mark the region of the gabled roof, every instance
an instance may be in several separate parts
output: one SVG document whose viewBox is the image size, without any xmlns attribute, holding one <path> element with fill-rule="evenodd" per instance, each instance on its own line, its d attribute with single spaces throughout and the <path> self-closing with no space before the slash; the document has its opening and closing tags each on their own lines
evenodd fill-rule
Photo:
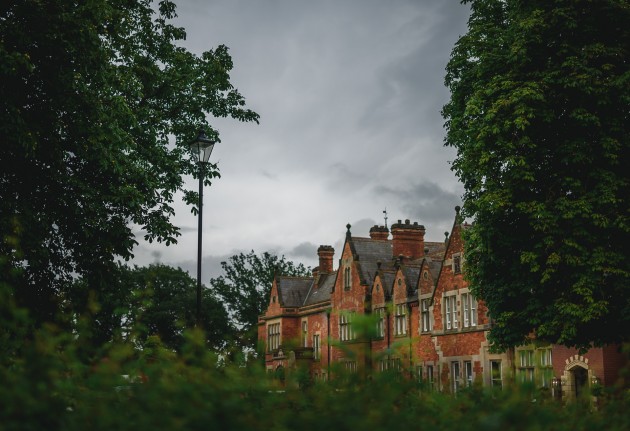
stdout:
<svg viewBox="0 0 630 431">
<path fill-rule="evenodd" d="M 427 263 L 433 280 L 435 285 L 437 283 L 437 279 L 441 269 L 442 265 L 442 260 L 431 260 L 427 259 Z"/>
<path fill-rule="evenodd" d="M 425 249 L 428 249 L 428 253 L 425 255 L 429 257 L 433 260 L 442 260 L 446 251 L 446 242 L 425 242 Z"/>
<path fill-rule="evenodd" d="M 444 252 L 440 259 L 440 267 L 437 274 L 437 278 L 433 278 L 436 280 L 432 294 L 431 301 L 432 302 L 434 301 L 435 295 L 439 284 L 439 280 L 442 274 L 443 262 L 446 257 L 446 253 L 448 249 L 455 234 L 461 235 L 462 221 L 460 215 L 460 207 L 456 205 L 455 209 L 456 215 L 450 233 L 447 237 L 447 239 Z M 471 226 L 466 223 L 462 226 L 466 229 Z"/>
<path fill-rule="evenodd" d="M 421 266 L 415 265 L 411 266 L 407 265 L 402 265 L 401 268 L 408 290 L 410 293 L 416 290 L 417 284 L 418 284 L 418 280 L 420 276 Z"/>
<path fill-rule="evenodd" d="M 392 292 L 395 279 L 395 275 L 396 273 L 394 269 L 383 270 L 382 267 L 378 274 L 381 278 L 381 282 L 385 296 L 385 298 L 391 297 Z"/>
<path fill-rule="evenodd" d="M 391 263 L 393 246 L 391 241 L 375 240 L 368 238 L 352 237 L 349 241 L 355 259 L 357 259 L 356 266 L 359 272 L 360 279 L 362 284 L 368 284 L 372 282 L 378 270 L 377 262 L 384 264 Z"/>
<path fill-rule="evenodd" d="M 317 282 L 318 286 L 316 287 L 314 282 L 312 282 L 303 305 L 306 306 L 311 305 L 330 300 L 331 295 L 336 279 L 336 271 L 331 273 L 321 273 Z"/>
<path fill-rule="evenodd" d="M 276 278 L 279 299 L 279 303 L 284 307 L 299 307 L 303 304 L 309 290 L 313 282 L 313 277 L 300 277 L 278 276 Z"/>
</svg>

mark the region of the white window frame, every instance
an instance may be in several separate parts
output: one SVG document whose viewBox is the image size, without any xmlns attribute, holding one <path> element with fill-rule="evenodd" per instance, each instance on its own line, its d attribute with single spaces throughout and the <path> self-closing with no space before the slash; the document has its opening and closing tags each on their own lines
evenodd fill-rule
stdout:
<svg viewBox="0 0 630 431">
<path fill-rule="evenodd" d="M 352 325 L 351 323 L 352 319 L 350 314 L 339 314 L 339 335 L 341 341 L 349 341 L 354 339 L 354 333 L 352 329 Z"/>
<path fill-rule="evenodd" d="M 541 358 L 540 363 L 541 367 L 551 367 L 553 366 L 552 357 L 552 349 L 550 348 L 544 348 L 539 350 L 541 351 L 540 358 Z"/>
<path fill-rule="evenodd" d="M 426 365 L 426 380 L 428 385 L 430 389 L 434 389 L 434 381 L 435 383 L 434 376 L 434 366 L 432 365 Z"/>
<path fill-rule="evenodd" d="M 517 373 L 518 379 L 521 383 L 534 382 L 535 353 L 533 349 L 524 349 L 522 350 L 518 350 L 518 362 Z"/>
<path fill-rule="evenodd" d="M 463 311 L 463 327 L 466 328 L 473 327 L 477 326 L 477 302 L 473 295 L 469 293 L 462 293 L 461 298 L 462 305 Z"/>
<path fill-rule="evenodd" d="M 399 336 L 407 334 L 407 304 L 403 303 L 404 304 L 396 304 L 395 309 L 395 335 Z"/>
<path fill-rule="evenodd" d="M 494 387 L 503 388 L 502 371 L 502 360 L 490 360 L 490 368 L 489 366 L 490 374 L 490 378 L 491 386 Z M 498 378 L 495 374 L 495 364 L 498 368 Z"/>
<path fill-rule="evenodd" d="M 321 337 L 320 333 L 317 333 L 313 334 L 313 356 L 315 360 L 319 360 L 321 357 Z"/>
<path fill-rule="evenodd" d="M 470 387 L 473 383 L 473 379 L 474 375 L 473 372 L 472 361 L 464 361 L 464 374 L 466 386 Z"/>
<path fill-rule="evenodd" d="M 386 317 L 385 308 L 380 307 L 382 308 L 379 308 L 375 309 L 375 313 L 377 317 L 377 321 L 376 332 L 377 337 L 382 338 L 385 336 L 385 315 Z"/>
<path fill-rule="evenodd" d="M 422 321 L 421 332 L 429 332 L 433 330 L 431 318 L 430 307 L 430 299 L 421 299 L 421 317 Z"/>
<path fill-rule="evenodd" d="M 461 375 L 460 362 L 458 361 L 455 361 L 451 362 L 451 388 L 453 393 L 457 393 L 458 392 L 460 387 Z"/>
<path fill-rule="evenodd" d="M 459 328 L 457 305 L 457 296 L 455 295 L 444 296 L 445 306 L 446 328 L 448 330 L 455 330 Z"/>
<path fill-rule="evenodd" d="M 302 320 L 301 323 L 302 338 L 303 342 L 303 347 L 308 347 L 308 321 L 306 320 Z"/>
<path fill-rule="evenodd" d="M 267 336 L 268 351 L 270 352 L 275 350 L 280 347 L 280 338 L 281 330 L 280 323 L 278 322 L 276 323 L 271 323 L 267 325 Z"/>
</svg>

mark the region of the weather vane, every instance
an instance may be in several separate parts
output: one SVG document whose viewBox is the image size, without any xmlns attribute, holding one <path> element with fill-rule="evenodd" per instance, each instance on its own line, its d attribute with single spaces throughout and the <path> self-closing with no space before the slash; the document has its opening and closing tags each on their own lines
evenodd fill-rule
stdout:
<svg viewBox="0 0 630 431">
<path fill-rule="evenodd" d="M 387 218 L 387 210 L 385 206 L 385 209 L 383 211 L 385 223 L 385 228 L 389 227 L 387 225 L 388 216 Z"/>
</svg>

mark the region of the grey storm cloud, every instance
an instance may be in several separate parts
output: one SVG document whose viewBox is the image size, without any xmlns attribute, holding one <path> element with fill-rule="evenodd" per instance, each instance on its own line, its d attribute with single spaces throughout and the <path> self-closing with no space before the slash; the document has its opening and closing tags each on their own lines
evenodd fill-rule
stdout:
<svg viewBox="0 0 630 431">
<path fill-rule="evenodd" d="M 390 223 L 397 219 L 413 218 L 427 225 L 427 236 L 436 233 L 436 239 L 452 226 L 454 206 L 461 204 L 456 180 L 447 163 L 455 156 L 452 148 L 443 148 L 443 121 L 440 112 L 450 95 L 444 85 L 445 68 L 456 40 L 465 33 L 469 7 L 456 0 L 312 0 L 176 0 L 178 16 L 175 24 L 185 28 L 188 36 L 182 45 L 196 54 L 227 44 L 234 63 L 230 82 L 244 95 L 247 105 L 261 115 L 259 126 L 222 118 L 207 118 L 220 133 L 222 142 L 213 152 L 222 173 L 205 192 L 203 281 L 220 272 L 220 262 L 241 250 L 269 251 L 310 265 L 317 264 L 316 248 L 320 244 L 334 245 L 338 257 L 345 237 L 345 224 L 351 222 L 353 235 L 367 237 L 371 226 L 385 223 L 380 214 L 386 206 L 390 212 Z M 181 266 L 194 276 L 197 220 L 186 206 L 177 202 L 174 223 L 181 228 L 182 235 L 175 246 L 159 248 L 160 254 L 152 254 L 161 244 L 144 244 L 139 231 L 135 262 L 143 265 L 156 260 Z M 196 182 L 187 177 L 188 188 L 196 190 Z"/>
<path fill-rule="evenodd" d="M 310 259 L 314 259 L 317 254 L 317 249 L 319 246 L 310 242 L 302 242 L 288 252 L 288 256 L 293 257 Z"/>
<path fill-rule="evenodd" d="M 446 220 L 451 221 L 454 213 L 454 207 L 461 204 L 461 197 L 456 193 L 445 190 L 435 183 L 429 182 L 424 182 L 417 184 L 413 184 L 406 188 L 399 188 L 395 189 L 383 186 L 377 186 L 373 189 L 376 194 L 395 198 L 400 203 L 401 207 L 410 218 L 413 218 L 425 224 L 436 223 L 442 223 Z"/>
</svg>

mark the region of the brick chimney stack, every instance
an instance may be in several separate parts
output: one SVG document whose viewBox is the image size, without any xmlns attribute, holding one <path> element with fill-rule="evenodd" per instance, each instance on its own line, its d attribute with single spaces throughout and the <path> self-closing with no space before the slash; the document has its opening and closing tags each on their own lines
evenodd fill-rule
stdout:
<svg viewBox="0 0 630 431">
<path fill-rule="evenodd" d="M 391 231 L 393 239 L 393 256 L 403 255 L 405 257 L 412 259 L 417 259 L 423 257 L 425 252 L 424 239 L 425 227 L 415 222 L 412 225 L 408 219 L 406 219 L 404 225 L 400 220 L 391 226 Z"/>
<path fill-rule="evenodd" d="M 370 227 L 369 235 L 370 233 L 370 238 L 374 240 L 387 240 L 389 235 L 389 231 L 387 227 L 383 226 L 374 225 L 371 229 Z"/>
<path fill-rule="evenodd" d="M 327 245 L 320 245 L 317 251 L 319 258 L 319 273 L 333 273 L 333 265 L 334 247 Z"/>
</svg>

